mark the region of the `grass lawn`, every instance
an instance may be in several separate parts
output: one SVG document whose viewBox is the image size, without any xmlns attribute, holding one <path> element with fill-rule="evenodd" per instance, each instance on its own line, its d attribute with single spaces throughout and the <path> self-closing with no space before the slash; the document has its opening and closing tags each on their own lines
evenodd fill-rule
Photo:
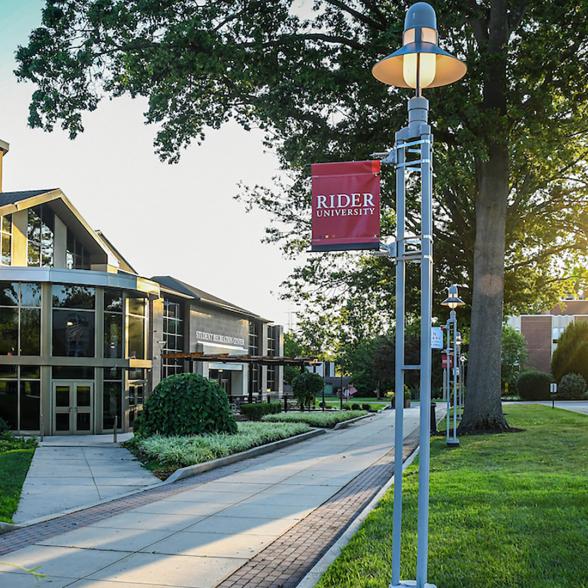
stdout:
<svg viewBox="0 0 588 588">
<path fill-rule="evenodd" d="M 240 452 L 262 445 L 309 431 L 311 427 L 302 423 L 282 423 L 238 422 L 238 433 L 233 435 L 227 434 L 221 434 L 194 436 L 172 436 L 168 437 L 156 436 L 145 438 L 136 437 L 125 444 L 143 463 L 151 471 L 160 478 L 165 479 L 178 468 L 201 463 Z"/>
<path fill-rule="evenodd" d="M 12 522 L 12 517 L 18 506 L 21 490 L 35 450 L 36 445 L 36 441 L 5 438 L 0 437 L 0 521 L 5 522 Z"/>
<path fill-rule="evenodd" d="M 588 587 L 588 417 L 563 410 L 539 406 L 505 406 L 509 425 L 526 430 L 520 433 L 467 437 L 462 437 L 460 449 L 445 449 L 443 438 L 433 438 L 432 445 L 429 563 L 429 581 L 442 588 L 543 588 Z M 316 588 L 380 588 L 388 586 L 390 574 L 392 516 L 392 490 L 390 490 L 321 579 Z M 414 464 L 405 472 L 404 497 L 402 579 L 414 579 L 416 566 L 417 468 Z"/>
<path fill-rule="evenodd" d="M 331 428 L 339 423 L 368 414 L 367 411 L 360 410 L 350 411 L 330 411 L 320 412 L 322 411 L 308 412 L 292 411 L 292 412 L 267 415 L 262 418 L 262 422 L 270 422 L 275 423 L 279 422 L 298 423 L 305 423 L 313 427 L 326 428 Z"/>
</svg>

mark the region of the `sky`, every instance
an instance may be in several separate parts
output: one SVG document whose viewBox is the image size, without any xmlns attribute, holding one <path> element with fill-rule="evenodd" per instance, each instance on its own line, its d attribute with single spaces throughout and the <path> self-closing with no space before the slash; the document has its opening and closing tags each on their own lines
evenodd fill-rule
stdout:
<svg viewBox="0 0 588 588">
<path fill-rule="evenodd" d="M 15 66 L 14 53 L 19 44 L 26 45 L 30 31 L 40 23 L 43 0 L 0 0 L 0 138 L 10 143 L 10 151 L 4 160 L 3 191 L 60 187 L 92 227 L 101 229 L 142 276 L 171 275 L 274 321 L 288 325 L 296 308 L 278 299 L 279 285 L 292 269 L 294 263 L 283 258 L 277 246 L 260 243 L 268 217 L 259 211 L 245 213 L 243 204 L 234 200 L 239 183 L 269 185 L 279 168 L 276 155 L 263 149 L 261 132 L 247 132 L 230 123 L 218 131 L 210 131 L 203 146 L 193 145 L 184 152 L 179 164 L 162 163 L 154 153 L 153 144 L 156 128 L 144 124 L 145 101 L 126 97 L 103 101 L 96 112 L 84 116 L 85 132 L 72 141 L 59 128 L 50 134 L 27 126 L 28 107 L 34 86 L 17 82 L 13 72 Z"/>
</svg>

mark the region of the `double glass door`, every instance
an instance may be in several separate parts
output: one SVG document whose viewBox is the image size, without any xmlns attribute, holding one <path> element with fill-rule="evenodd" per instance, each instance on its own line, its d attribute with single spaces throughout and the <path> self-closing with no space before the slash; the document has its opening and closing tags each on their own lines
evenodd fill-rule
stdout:
<svg viewBox="0 0 588 588">
<path fill-rule="evenodd" d="M 93 421 L 93 383 L 89 382 L 54 382 L 53 387 L 54 434 L 88 434 L 94 431 Z"/>
</svg>

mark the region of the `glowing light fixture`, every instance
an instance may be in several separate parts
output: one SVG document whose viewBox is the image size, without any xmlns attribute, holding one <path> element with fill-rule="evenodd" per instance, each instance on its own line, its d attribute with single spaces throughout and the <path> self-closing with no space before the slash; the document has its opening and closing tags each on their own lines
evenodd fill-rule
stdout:
<svg viewBox="0 0 588 588">
<path fill-rule="evenodd" d="M 372 68 L 372 73 L 376 79 L 391 86 L 416 89 L 416 94 L 420 95 L 422 89 L 447 85 L 461 79 L 467 71 L 466 64 L 442 49 L 437 45 L 438 39 L 436 16 L 433 8 L 425 2 L 417 2 L 410 7 L 406 14 L 402 47 L 379 62 Z"/>
</svg>

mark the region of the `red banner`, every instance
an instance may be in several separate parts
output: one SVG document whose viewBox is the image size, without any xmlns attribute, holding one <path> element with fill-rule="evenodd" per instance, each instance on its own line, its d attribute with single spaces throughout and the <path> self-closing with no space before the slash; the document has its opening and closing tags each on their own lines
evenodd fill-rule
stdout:
<svg viewBox="0 0 588 588">
<path fill-rule="evenodd" d="M 312 164 L 312 251 L 329 251 L 359 249 L 379 249 L 380 243 L 380 160 L 370 161 Z"/>
</svg>

